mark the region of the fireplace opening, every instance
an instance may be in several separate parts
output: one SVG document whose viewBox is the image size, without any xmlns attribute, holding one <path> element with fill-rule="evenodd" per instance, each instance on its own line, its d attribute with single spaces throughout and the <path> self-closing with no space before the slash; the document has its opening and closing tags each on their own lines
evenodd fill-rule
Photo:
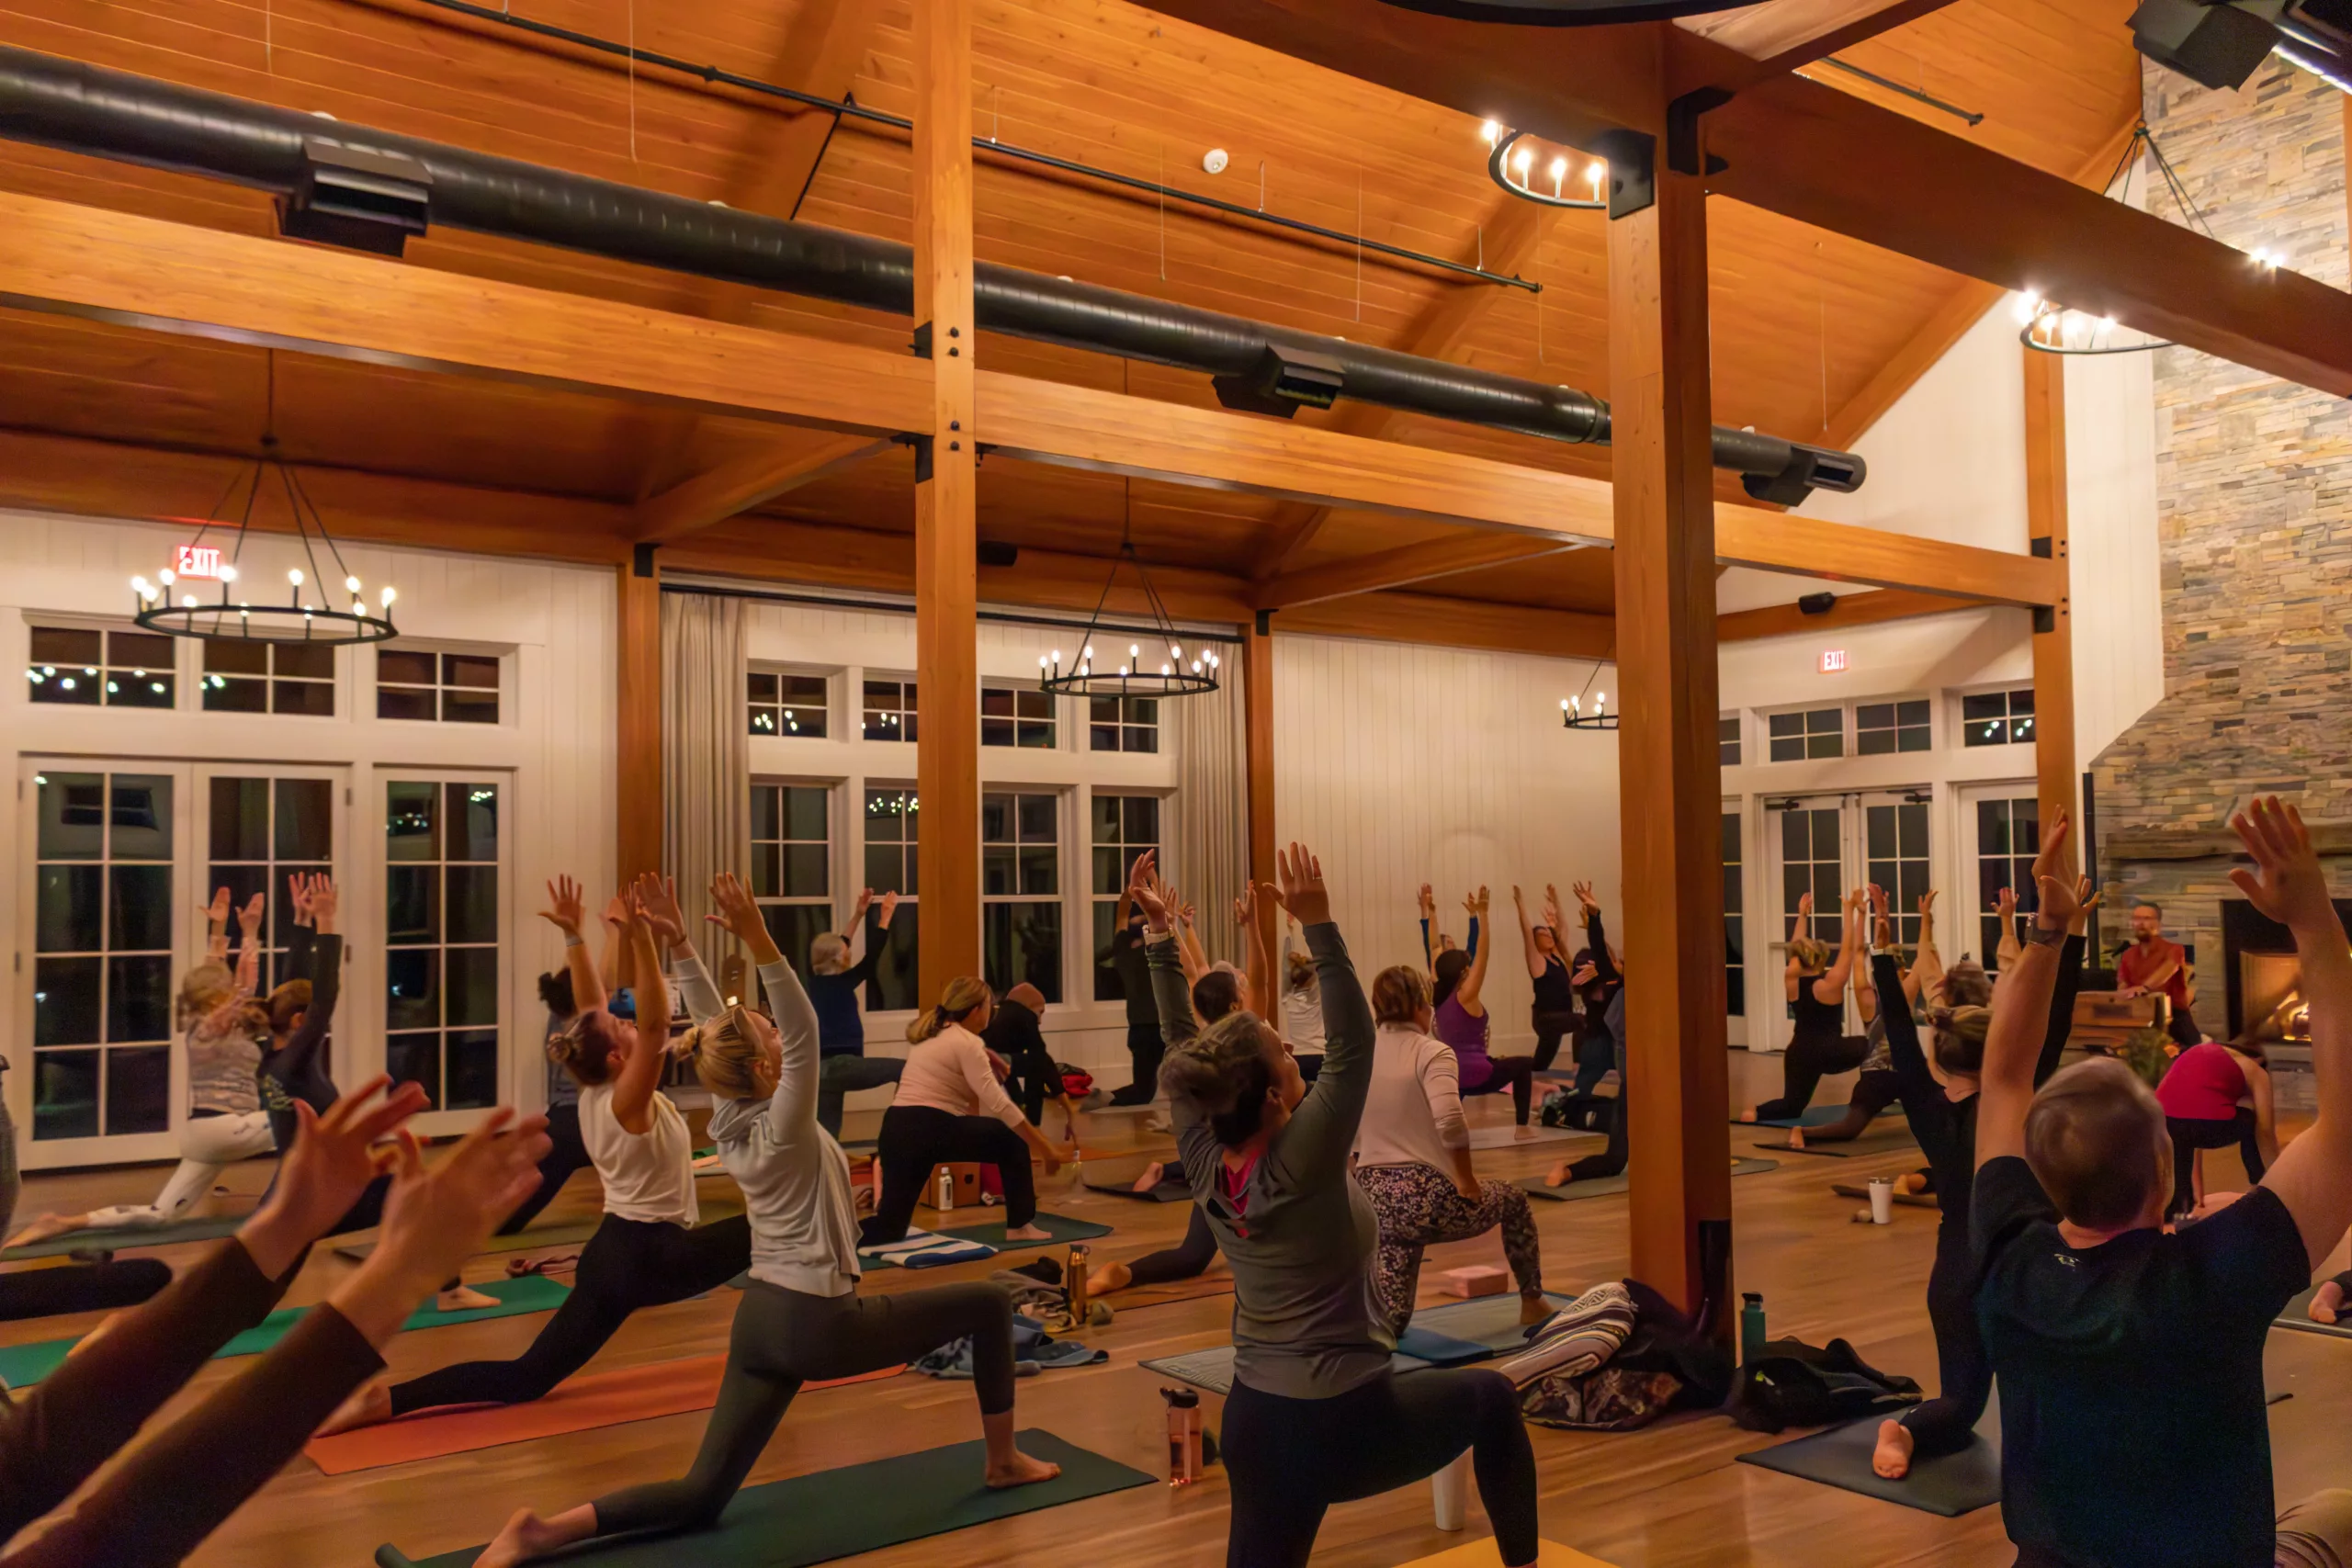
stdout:
<svg viewBox="0 0 2352 1568">
<path fill-rule="evenodd" d="M 2221 908 L 2230 1038 L 2247 1036 L 2266 1043 L 2307 1044 L 2310 1041 L 2309 1010 L 2301 991 L 2300 964 L 2291 934 L 2285 926 L 2268 919 L 2245 899 L 2222 899 Z M 2352 900 L 2335 900 L 2338 916 L 2352 925 Z"/>
</svg>

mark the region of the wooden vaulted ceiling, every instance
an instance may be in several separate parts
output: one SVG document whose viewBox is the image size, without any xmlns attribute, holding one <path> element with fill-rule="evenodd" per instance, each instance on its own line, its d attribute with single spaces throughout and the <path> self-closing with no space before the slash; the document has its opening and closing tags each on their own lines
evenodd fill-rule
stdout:
<svg viewBox="0 0 2352 1568">
<path fill-rule="evenodd" d="M 1603 219 L 1593 213 L 1530 214 L 1486 180 L 1476 120 L 1159 17 L 1125 0 L 1000 0 L 982 13 L 975 39 L 976 134 L 1256 205 L 1282 213 L 1463 261 L 1513 259 L 1541 295 L 1460 278 L 982 155 L 977 175 L 977 252 L 982 259 L 1607 393 Z M 729 91 L 397 0 L 174 0 L 168 5 L 4 0 L 0 40 L 602 177 L 904 241 L 910 231 L 910 155 L 903 136 Z M 0 429 L 220 453 L 251 453 L 266 424 L 298 462 L 626 505 L 781 438 L 775 427 L 0 310 Z M 1715 419 L 1801 439 L 1849 445 L 1991 298 L 1981 284 L 1755 209 L 1717 201 L 1711 218 Z M 2140 77 L 2120 0 L 1960 0 L 1842 51 L 1843 59 L 1984 115 L 1975 129 L 1836 72 L 1819 78 L 2069 178 L 2095 166 L 2136 110 Z M 1107 555 L 1127 517 L 1147 559 L 1250 577 L 1445 539 L 1444 527 L 1206 491 L 993 460 L 979 479 L 982 536 L 1035 549 Z M 514 0 L 520 15 L 903 114 L 912 109 L 904 0 Z M 905 321 L 447 230 L 410 246 L 412 264 L 879 345 L 903 344 Z M 267 198 L 218 184 L 0 141 L 0 188 L 256 234 L 275 231 Z M 761 551 L 761 515 L 898 534 L 911 528 L 911 469 L 896 450 L 806 485 L 709 536 L 729 550 Z M 1609 608 L 1609 555 L 1582 550 L 1444 578 L 1446 595 L 1565 609 Z M 1005 339 L 982 340 L 985 366 L 1196 405 L 1211 401 L 1205 378 Z M 1419 419 L 1383 416 L 1366 434 L 1605 477 L 1608 454 Z M 1776 0 L 1692 26 L 1728 41 L 1810 0 Z M 1229 155 L 1220 176 L 1201 168 L 1210 147 Z"/>
</svg>

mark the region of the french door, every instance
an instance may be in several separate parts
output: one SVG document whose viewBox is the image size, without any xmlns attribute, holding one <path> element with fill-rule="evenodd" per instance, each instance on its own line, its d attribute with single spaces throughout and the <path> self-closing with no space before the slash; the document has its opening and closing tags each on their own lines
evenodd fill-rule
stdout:
<svg viewBox="0 0 2352 1568">
<path fill-rule="evenodd" d="M 2019 915 L 2030 913 L 2038 906 L 2038 889 L 2030 871 L 2039 852 L 2040 826 L 2039 803 L 2033 780 L 1970 786 L 1962 792 L 1960 815 L 1963 872 L 1973 908 L 1953 910 L 1955 935 L 1948 939 L 1947 959 L 1964 953 L 1976 958 L 1989 971 L 1996 970 L 2000 931 L 1996 902 L 2004 889 L 2015 890 Z"/>
<path fill-rule="evenodd" d="M 1894 913 L 1895 940 L 1906 947 L 1918 941 L 1918 900 L 1933 885 L 1932 811 L 1927 792 L 1877 792 L 1780 798 L 1767 802 L 1766 844 L 1772 904 L 1766 915 L 1772 929 L 1748 933 L 1748 951 L 1770 956 L 1770 972 L 1758 988 L 1768 998 L 1761 1031 L 1751 1017 L 1750 1031 L 1775 1050 L 1786 1046 L 1792 1021 L 1780 979 L 1788 959 L 1788 942 L 1802 897 L 1810 892 L 1814 905 L 1812 934 L 1835 948 L 1843 938 L 1842 902 L 1846 894 L 1873 882 L 1887 890 Z M 1860 1031 L 1849 992 L 1849 1027 Z"/>
</svg>

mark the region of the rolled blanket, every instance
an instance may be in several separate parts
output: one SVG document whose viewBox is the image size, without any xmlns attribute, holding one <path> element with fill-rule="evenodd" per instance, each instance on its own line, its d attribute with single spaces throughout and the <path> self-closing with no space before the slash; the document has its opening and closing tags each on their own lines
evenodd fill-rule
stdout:
<svg viewBox="0 0 2352 1568">
<path fill-rule="evenodd" d="M 1538 1380 L 1555 1375 L 1570 1378 L 1580 1377 L 1606 1363 L 1621 1348 L 1636 1324 L 1636 1310 L 1631 1294 L 1621 1281 L 1610 1281 L 1595 1286 L 1535 1328 L 1527 1349 L 1494 1366 L 1521 1390 Z"/>
</svg>

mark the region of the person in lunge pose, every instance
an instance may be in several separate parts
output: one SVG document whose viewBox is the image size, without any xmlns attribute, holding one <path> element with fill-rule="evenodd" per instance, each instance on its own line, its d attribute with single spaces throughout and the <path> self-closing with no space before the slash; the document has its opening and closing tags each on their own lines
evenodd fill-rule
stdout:
<svg viewBox="0 0 2352 1568">
<path fill-rule="evenodd" d="M 1859 1068 L 1870 1051 L 1867 1038 L 1843 1032 L 1845 991 L 1860 940 L 1861 895 L 1849 895 L 1843 907 L 1839 944 L 1835 951 L 1812 934 L 1814 901 L 1810 893 L 1802 894 L 1792 925 L 1785 978 L 1787 998 L 1795 1013 L 1792 1038 L 1783 1055 L 1783 1096 L 1745 1110 L 1738 1119 L 1744 1122 L 1783 1121 L 1803 1116 L 1822 1077 Z"/>
<path fill-rule="evenodd" d="M 1298 1568 L 1306 1562 L 1328 1506 L 1392 1489 L 1437 1471 L 1468 1448 L 1504 1568 L 1528 1568 L 1538 1553 L 1534 1466 L 1513 1387 L 1489 1369 L 1432 1369 L 1399 1378 L 1390 1371 L 1391 1344 L 1372 1319 L 1368 1268 L 1378 1241 L 1377 1220 L 1348 1167 L 1373 1076 L 1374 1020 L 1336 927 L 1317 859 L 1295 843 L 1278 860 L 1282 905 L 1298 919 L 1317 965 L 1327 1034 L 1326 1064 L 1310 1089 L 1272 1030 L 1248 1010 L 1231 1013 L 1170 1055 L 1162 1067 L 1189 1183 L 1235 1276 L 1234 1378 L 1221 1434 L 1232 1499 L 1227 1568 Z M 1166 941 L 1167 911 L 1139 894 L 1154 942 Z"/>
</svg>

